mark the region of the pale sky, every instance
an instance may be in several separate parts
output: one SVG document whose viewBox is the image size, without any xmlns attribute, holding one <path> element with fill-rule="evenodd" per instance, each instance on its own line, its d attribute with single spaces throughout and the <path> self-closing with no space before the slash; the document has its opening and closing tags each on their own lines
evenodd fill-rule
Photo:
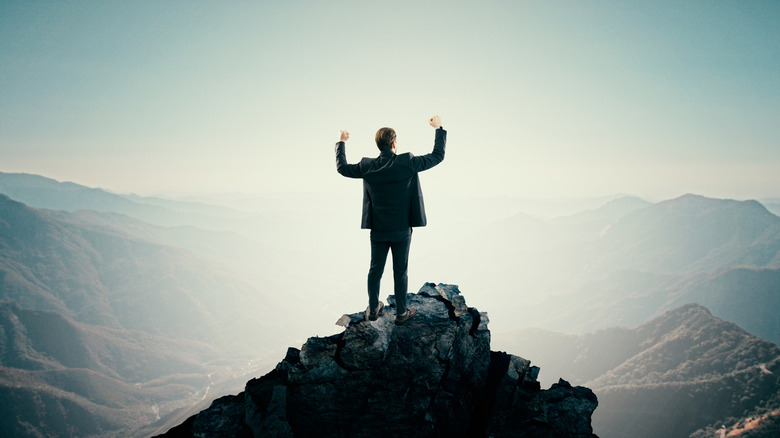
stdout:
<svg viewBox="0 0 780 438">
<path fill-rule="evenodd" d="M 346 154 L 350 162 L 378 154 L 372 139 L 377 128 L 390 125 L 398 131 L 399 150 L 423 155 L 432 149 L 433 131 L 426 123 L 429 116 L 440 113 L 450 137 L 445 162 L 422 176 L 425 189 L 452 196 L 578 197 L 627 193 L 660 200 L 691 192 L 713 197 L 752 198 L 780 196 L 780 1 L 484 1 L 333 2 L 317 1 L 208 2 L 204 1 L 0 1 L 0 171 L 33 173 L 125 193 L 169 193 L 349 191 L 359 197 L 359 190 L 335 172 L 333 146 L 340 128 L 352 131 Z"/>
</svg>

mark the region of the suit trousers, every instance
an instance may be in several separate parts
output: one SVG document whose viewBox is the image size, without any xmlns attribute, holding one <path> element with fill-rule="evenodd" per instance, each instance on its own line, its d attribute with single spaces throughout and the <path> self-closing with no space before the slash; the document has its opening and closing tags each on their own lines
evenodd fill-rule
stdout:
<svg viewBox="0 0 780 438">
<path fill-rule="evenodd" d="M 406 312 L 406 298 L 408 286 L 408 262 L 412 231 L 410 227 L 407 231 L 387 232 L 371 230 L 371 260 L 367 283 L 370 310 L 378 308 L 380 283 L 385 268 L 388 251 L 392 251 L 394 287 L 394 293 L 397 316 Z"/>
</svg>

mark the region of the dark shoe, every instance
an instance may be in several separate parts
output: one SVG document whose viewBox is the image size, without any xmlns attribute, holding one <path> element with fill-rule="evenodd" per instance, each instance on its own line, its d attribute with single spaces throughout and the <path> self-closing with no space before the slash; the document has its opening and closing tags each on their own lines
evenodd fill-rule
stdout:
<svg viewBox="0 0 780 438">
<path fill-rule="evenodd" d="M 384 305 L 380 300 L 377 310 L 373 312 L 368 309 L 367 307 L 366 314 L 366 319 L 370 321 L 376 321 L 383 313 Z"/>
<path fill-rule="evenodd" d="M 405 313 L 396 317 L 395 321 L 395 325 L 400 326 L 404 324 L 409 320 L 413 318 L 416 314 L 416 308 L 412 307 L 409 307 Z"/>
</svg>

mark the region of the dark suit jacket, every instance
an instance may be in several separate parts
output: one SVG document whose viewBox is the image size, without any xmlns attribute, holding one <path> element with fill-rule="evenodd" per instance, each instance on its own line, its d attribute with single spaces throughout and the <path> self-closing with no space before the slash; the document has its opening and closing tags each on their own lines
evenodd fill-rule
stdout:
<svg viewBox="0 0 780 438">
<path fill-rule="evenodd" d="M 426 226 L 427 221 L 418 173 L 433 167 L 445 158 L 446 131 L 440 127 L 436 132 L 434 147 L 432 153 L 417 158 L 410 153 L 396 154 L 391 151 L 382 151 L 377 158 L 364 158 L 357 164 L 347 164 L 344 141 L 336 144 L 336 162 L 337 170 L 341 175 L 352 178 L 362 178 L 364 187 L 363 208 L 361 228 L 371 229 L 375 231 L 402 231 L 412 227 Z"/>
</svg>

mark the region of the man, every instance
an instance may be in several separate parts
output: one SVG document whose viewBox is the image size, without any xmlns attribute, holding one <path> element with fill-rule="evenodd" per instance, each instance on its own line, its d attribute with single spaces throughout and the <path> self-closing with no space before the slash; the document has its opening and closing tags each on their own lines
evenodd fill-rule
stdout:
<svg viewBox="0 0 780 438">
<path fill-rule="evenodd" d="M 383 313 L 384 304 L 379 299 L 379 288 L 387 257 L 388 251 L 392 251 L 394 278 L 394 294 L 396 306 L 395 325 L 402 325 L 417 314 L 415 308 L 406 306 L 406 297 L 408 285 L 407 269 L 412 227 L 425 226 L 427 221 L 418 173 L 433 167 L 445 158 L 446 131 L 442 127 L 441 116 L 430 117 L 429 123 L 435 130 L 435 141 L 432 153 L 415 158 L 411 153 L 396 154 L 396 132 L 390 128 L 382 128 L 377 131 L 375 140 L 381 154 L 376 158 L 363 158 L 358 164 L 347 164 L 345 152 L 345 143 L 349 138 L 349 131 L 340 130 L 340 140 L 336 145 L 336 164 L 338 173 L 346 177 L 363 179 L 363 207 L 361 228 L 371 230 L 371 261 L 367 282 L 369 305 L 366 311 L 366 319 L 374 321 Z"/>
</svg>

